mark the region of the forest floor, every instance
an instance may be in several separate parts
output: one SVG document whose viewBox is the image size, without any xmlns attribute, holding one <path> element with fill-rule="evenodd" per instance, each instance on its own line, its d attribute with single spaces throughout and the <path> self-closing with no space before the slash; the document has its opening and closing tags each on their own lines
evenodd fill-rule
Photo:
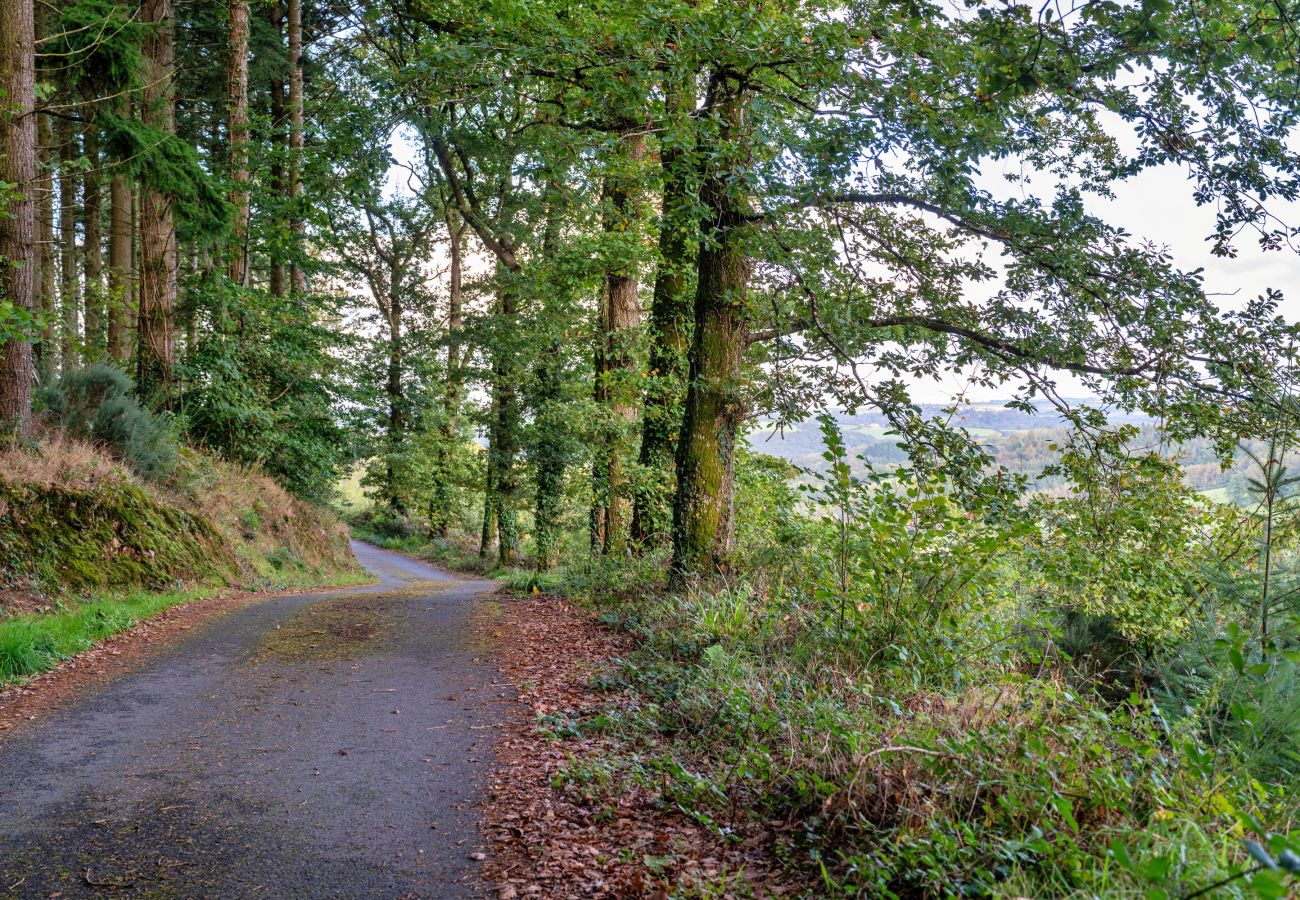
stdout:
<svg viewBox="0 0 1300 900">
<path fill-rule="evenodd" d="M 0 733 L 0 897 L 157 896 L 251 897 L 437 897 L 482 896 L 481 802 L 493 773 L 495 735 L 515 709 L 511 687 L 501 682 L 476 623 L 493 582 L 456 580 L 439 569 L 359 543 L 356 557 L 383 583 L 368 587 L 231 602 L 224 614 L 171 626 L 165 621 L 101 649 L 100 661 L 82 661 L 83 676 L 51 673 L 59 703 L 41 705 L 39 684 L 0 697 L 0 712 L 19 703 L 21 722 Z"/>
</svg>

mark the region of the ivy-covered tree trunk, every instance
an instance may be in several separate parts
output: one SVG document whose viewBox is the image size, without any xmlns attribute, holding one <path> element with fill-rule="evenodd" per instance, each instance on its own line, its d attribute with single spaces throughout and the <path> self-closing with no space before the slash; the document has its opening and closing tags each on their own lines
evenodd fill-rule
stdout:
<svg viewBox="0 0 1300 900">
<path fill-rule="evenodd" d="M 140 289 L 137 387 L 142 396 L 160 395 L 161 405 L 169 405 L 171 400 L 174 356 L 173 316 L 177 287 L 177 250 L 172 200 L 153 186 L 146 186 L 142 193 L 140 208 Z M 174 25 L 171 0 L 143 0 L 140 10 L 140 21 L 150 27 L 144 38 L 145 84 L 142 94 L 142 113 L 145 123 L 170 133 L 176 132 L 173 85 Z"/>
<path fill-rule="evenodd" d="M 36 185 L 35 163 L 37 155 L 35 105 L 35 25 L 33 0 L 0 0 L 0 110 L 0 182 L 6 183 L 5 194 L 0 199 L 0 291 L 0 295 L 20 311 L 35 312 L 34 274 L 36 258 L 34 189 Z M 30 427 L 33 378 L 32 345 L 27 335 L 8 335 L 0 349 L 0 430 L 24 435 Z"/>
<path fill-rule="evenodd" d="M 449 238 L 448 313 L 447 353 L 442 416 L 436 459 L 438 469 L 431 491 L 429 509 L 430 533 L 445 540 L 450 531 L 452 498 L 450 480 L 450 467 L 454 444 L 458 439 L 462 386 L 460 334 L 463 326 L 462 299 L 463 255 L 465 238 L 468 227 L 458 213 L 446 204 L 445 215 Z"/>
<path fill-rule="evenodd" d="M 386 305 L 389 331 L 386 389 L 388 409 L 387 438 L 387 456 L 385 476 L 385 486 L 389 508 L 395 515 L 404 515 L 406 511 L 397 477 L 397 457 L 402 449 L 405 433 L 404 407 L 405 403 L 402 375 L 404 361 L 402 300 L 395 287 L 402 283 L 402 273 L 395 269 L 390 274 L 389 284 L 394 288 L 390 294 Z"/>
<path fill-rule="evenodd" d="M 740 377 L 747 336 L 745 314 L 750 267 L 740 242 L 747 219 L 739 174 L 749 162 L 748 136 L 744 120 L 745 93 L 726 76 L 714 76 L 709 104 L 718 121 L 717 146 L 708 149 L 711 157 L 701 190 L 701 200 L 708 211 L 698 259 L 694 322 L 687 395 L 677 454 L 677 484 L 673 513 L 673 579 L 727 569 L 731 546 L 734 451 L 742 409 Z"/>
<path fill-rule="evenodd" d="M 637 386 L 630 377 L 634 361 L 633 346 L 640 321 L 639 280 L 635 261 L 627 258 L 636 252 L 628 238 L 636 239 L 640 206 L 637 195 L 640 164 L 645 152 L 644 138 L 639 132 L 622 137 L 604 186 L 605 213 L 604 232 L 619 242 L 611 250 L 617 259 L 606 275 L 596 339 L 594 399 L 608 417 L 594 465 L 593 547 L 608 555 L 619 555 L 626 549 L 631 510 L 626 463 L 632 454 L 632 428 L 637 412 Z"/>
<path fill-rule="evenodd" d="M 564 393 L 564 367 L 562 317 L 567 311 L 568 289 L 561 279 L 552 277 L 543 290 L 541 324 L 551 333 L 546 350 L 536 359 L 531 399 L 536 437 L 533 449 L 535 474 L 534 523 L 534 567 L 538 572 L 550 569 L 557 561 L 559 545 L 561 507 L 564 476 L 568 463 L 568 436 L 562 397 Z M 562 206 L 565 202 L 564 187 L 553 173 L 547 180 L 545 198 L 547 213 L 542 242 L 543 260 L 553 261 L 560 250 L 559 233 Z"/>
<path fill-rule="evenodd" d="M 248 262 L 247 237 L 250 207 L 248 148 L 249 138 L 248 96 L 249 34 L 249 10 L 247 0 L 231 0 L 228 6 L 229 24 L 229 54 L 227 64 L 227 128 L 230 158 L 231 203 L 234 209 L 233 225 L 227 269 L 229 280 L 238 286 L 246 286 Z"/>
<path fill-rule="evenodd" d="M 83 251 L 84 358 L 88 364 L 102 359 L 105 346 L 104 326 L 105 314 L 103 279 L 102 232 L 102 195 L 99 175 L 101 164 L 97 127 L 92 118 L 83 127 L 83 146 L 87 163 L 82 182 L 84 244 Z"/>
<path fill-rule="evenodd" d="M 518 560 L 519 540 L 517 512 L 518 476 L 516 463 L 519 450 L 519 433 L 521 418 L 516 349 L 507 341 L 494 350 L 492 391 L 496 418 L 492 445 L 489 451 L 489 465 L 493 470 L 493 495 L 495 499 L 499 565 L 512 567 Z M 514 291 L 507 287 L 499 290 L 499 311 L 504 321 L 513 323 L 518 315 L 517 300 Z"/>
<path fill-rule="evenodd" d="M 77 267 L 77 179 L 75 173 L 75 162 L 79 156 L 76 132 L 71 119 L 61 118 L 58 125 L 59 167 L 58 185 L 59 195 L 60 302 L 62 325 L 60 348 L 61 369 L 65 372 L 76 369 L 79 364 L 79 275 Z"/>
<path fill-rule="evenodd" d="M 695 263 L 696 228 L 688 169 L 690 144 L 670 136 L 661 144 L 662 194 L 658 246 L 659 254 L 652 299 L 646 385 L 643 404 L 639 461 L 642 475 L 635 491 L 632 530 L 633 540 L 642 545 L 667 539 L 671 525 L 676 443 L 689 369 L 688 355 L 692 324 L 691 269 Z M 669 85 L 665 99 L 665 117 L 679 126 L 694 110 L 696 97 L 692 85 Z M 690 129 L 683 128 L 674 134 L 687 135 Z"/>
</svg>

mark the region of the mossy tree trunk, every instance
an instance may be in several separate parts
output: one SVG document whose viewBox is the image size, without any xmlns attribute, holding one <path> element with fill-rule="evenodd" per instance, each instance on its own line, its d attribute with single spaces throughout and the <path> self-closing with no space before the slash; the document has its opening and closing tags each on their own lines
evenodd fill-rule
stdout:
<svg viewBox="0 0 1300 900">
<path fill-rule="evenodd" d="M 731 549 L 734 451 L 742 411 L 741 370 L 747 342 L 746 309 L 750 267 L 741 242 L 747 221 L 742 175 L 749 162 L 749 138 L 744 118 L 746 91 L 724 74 L 713 76 L 708 106 L 717 122 L 716 147 L 707 148 L 710 158 L 700 196 L 708 212 L 701 237 L 687 395 L 677 453 L 677 485 L 673 513 L 673 578 L 678 581 L 687 576 L 726 570 Z"/>
<path fill-rule="evenodd" d="M 33 0 L 0 0 L 0 135 L 0 181 L 14 186 L 14 192 L 0 199 L 4 215 L 0 215 L 0 294 L 19 310 L 35 312 L 35 215 L 34 192 L 36 185 L 35 163 L 37 155 L 35 104 L 35 24 Z M 30 427 L 34 371 L 30 335 L 12 336 L 0 345 L 0 430 L 24 435 Z"/>
<path fill-rule="evenodd" d="M 698 226 L 694 216 L 689 170 L 691 144 L 674 136 L 691 134 L 683 120 L 694 112 L 696 99 L 692 83 L 667 86 L 664 111 L 672 129 L 661 145 L 662 194 L 658 243 L 659 256 L 652 298 L 646 385 L 643 404 L 639 461 L 642 476 L 634 497 L 632 537 L 641 546 L 667 538 L 671 525 L 671 502 L 675 472 L 675 452 L 689 368 L 688 356 L 692 324 L 691 269 L 695 263 Z"/>
<path fill-rule="evenodd" d="M 636 332 L 641 316 L 635 243 L 640 231 L 639 180 L 645 145 L 641 132 L 632 132 L 620 138 L 604 183 L 604 232 L 611 241 L 612 264 L 606 274 L 596 338 L 594 398 L 607 417 L 593 467 L 594 508 L 593 513 L 593 547 L 606 555 L 619 555 L 626 550 L 631 510 L 626 464 L 633 452 L 630 444 L 637 411 L 638 387 L 632 378 Z"/>
<path fill-rule="evenodd" d="M 229 25 L 228 37 L 229 47 L 227 66 L 227 127 L 231 190 L 230 197 L 234 212 L 233 227 L 226 273 L 232 283 L 241 287 L 246 286 L 248 269 L 247 236 L 250 210 L 249 133 L 249 84 L 249 9 L 247 0 L 230 0 L 228 7 Z"/>
<path fill-rule="evenodd" d="M 174 356 L 173 316 L 177 291 L 177 248 L 172 198 L 152 187 L 143 189 L 140 205 L 140 287 L 137 387 L 142 396 L 154 398 L 163 406 L 171 405 Z M 142 95 L 142 117 L 145 122 L 167 132 L 175 133 L 175 115 L 173 77 L 174 49 L 174 20 L 171 0 L 143 0 L 140 9 L 140 21 L 149 27 L 144 38 L 145 83 Z"/>
<path fill-rule="evenodd" d="M 448 304 L 448 324 L 445 380 L 443 400 L 443 415 L 440 425 L 440 439 L 437 451 L 437 472 L 431 492 L 429 506 L 430 531 L 434 535 L 445 539 L 450 532 L 452 497 L 450 479 L 451 460 L 455 443 L 459 438 L 459 418 L 462 399 L 462 386 L 460 333 L 463 327 L 462 296 L 463 256 L 468 227 L 459 213 L 448 203 L 444 203 L 445 219 L 449 237 Z"/>
</svg>

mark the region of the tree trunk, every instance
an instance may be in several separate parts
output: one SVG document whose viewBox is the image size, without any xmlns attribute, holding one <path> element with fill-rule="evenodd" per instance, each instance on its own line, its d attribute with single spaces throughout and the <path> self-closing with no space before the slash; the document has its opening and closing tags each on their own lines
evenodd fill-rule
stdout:
<svg viewBox="0 0 1300 900">
<path fill-rule="evenodd" d="M 83 219 L 84 238 L 83 255 L 84 359 L 88 364 L 102 360 L 105 341 L 102 331 L 104 324 L 104 304 L 102 238 L 102 198 L 100 176 L 101 162 L 97 129 L 92 116 L 83 129 L 83 148 L 88 162 L 82 183 Z"/>
<path fill-rule="evenodd" d="M 174 355 L 173 314 L 177 289 L 177 248 L 171 198 L 151 187 L 143 189 L 140 205 L 140 273 L 138 365 L 138 389 L 143 396 L 159 395 L 160 404 L 166 406 L 171 402 Z M 143 49 L 146 60 L 145 84 L 142 100 L 144 121 L 167 132 L 175 132 L 175 114 L 173 89 L 174 27 L 171 0 L 142 0 L 140 22 L 153 26 L 146 32 Z"/>
<path fill-rule="evenodd" d="M 48 377 L 56 367 L 58 355 L 58 335 L 56 323 L 58 318 L 58 303 L 54 224 L 54 182 L 52 173 L 54 133 L 51 117 L 47 114 L 40 114 L 38 123 L 40 154 L 38 181 L 37 235 L 39 246 L 40 276 L 39 283 L 40 306 L 46 318 L 42 336 L 41 368 L 43 377 Z"/>
<path fill-rule="evenodd" d="M 4 203 L 5 216 L 0 216 L 0 294 L 18 309 L 34 313 L 35 221 L 36 158 L 37 154 L 35 104 L 35 34 L 33 0 L 0 0 L 0 89 L 4 111 L 0 111 L 0 180 L 16 186 L 16 191 Z M 30 427 L 32 390 L 34 378 L 31 335 L 9 337 L 0 349 L 0 430 L 25 436 Z"/>
<path fill-rule="evenodd" d="M 451 520 L 450 466 L 454 443 L 458 438 L 458 422 L 462 393 L 460 365 L 460 333 L 463 326 L 462 297 L 463 259 L 464 241 L 468 227 L 453 209 L 446 205 L 446 221 L 449 237 L 448 327 L 446 375 L 443 403 L 444 407 L 437 456 L 438 472 L 431 491 L 430 508 L 430 530 L 433 535 L 444 539 L 448 537 Z"/>
<path fill-rule="evenodd" d="M 277 74 L 270 83 L 270 104 L 273 150 L 270 168 L 271 191 L 275 199 L 275 238 L 270 248 L 269 290 L 273 297 L 284 297 L 286 293 L 286 272 L 282 252 L 278 242 L 284 228 L 283 208 L 287 190 L 287 183 L 284 163 L 287 145 L 284 133 L 286 118 L 286 105 L 285 88 L 282 78 Z M 271 3 L 270 14 L 271 26 L 277 38 L 277 47 L 283 35 L 284 9 L 279 0 Z"/>
<path fill-rule="evenodd" d="M 107 353 L 110 359 L 119 365 L 124 365 L 128 358 L 127 336 L 128 332 L 129 310 L 132 304 L 132 188 L 125 175 L 114 173 L 110 187 L 110 232 L 109 255 Z"/>
<path fill-rule="evenodd" d="M 299 294 L 306 291 L 305 273 L 300 263 L 303 246 L 304 224 L 300 206 L 302 153 L 304 145 L 304 106 L 302 60 L 302 27 L 301 0 L 287 0 L 287 28 L 290 71 L 289 82 L 290 129 L 289 134 L 289 184 L 290 232 L 293 239 L 291 275 L 291 289 Z"/>
<path fill-rule="evenodd" d="M 519 444 L 520 413 L 516 351 L 511 346 L 499 346 L 494 349 L 492 390 L 495 420 L 489 452 L 498 539 L 498 563 L 503 566 L 513 566 L 517 561 L 519 540 L 517 518 L 518 477 L 516 467 Z M 504 320 L 513 323 L 518 315 L 517 300 L 512 288 L 499 288 L 498 312 Z"/>
<path fill-rule="evenodd" d="M 630 378 L 633 361 L 632 346 L 640 319 L 639 284 L 635 263 L 623 259 L 606 273 L 597 338 L 594 397 L 597 404 L 606 408 L 609 422 L 594 467 L 595 512 L 593 516 L 593 539 L 605 555 L 620 555 L 626 548 L 631 507 L 625 463 L 631 454 L 630 441 L 637 410 L 637 387 Z M 635 251 L 627 237 L 637 235 L 640 205 L 637 196 L 640 163 L 644 155 L 644 138 L 639 133 L 623 137 L 604 188 L 606 206 L 604 228 L 607 235 L 624 238 L 615 253 L 628 256 Z"/>
<path fill-rule="evenodd" d="M 534 450 L 535 488 L 534 520 L 535 568 L 538 572 L 550 569 L 558 559 L 561 505 L 564 476 L 568 461 L 568 437 L 563 400 L 563 349 L 561 336 L 556 332 L 537 361 L 534 382 L 535 397 L 532 402 L 534 422 L 537 438 Z M 542 245 L 542 260 L 554 260 L 558 251 L 560 221 L 564 190 L 559 178 L 550 177 L 547 183 L 547 216 Z M 568 293 L 561 279 L 553 279 L 543 287 L 543 321 L 552 330 L 558 313 L 567 314 Z"/>
<path fill-rule="evenodd" d="M 60 305 L 62 313 L 61 368 L 65 373 L 79 366 L 79 274 L 77 268 L 77 181 L 72 163 L 78 158 L 77 140 L 73 124 L 70 119 L 59 119 L 58 140 L 60 153 L 59 190 Z"/>
<path fill-rule="evenodd" d="M 741 176 L 749 163 L 749 138 L 743 116 L 745 94 L 721 76 L 715 76 L 709 99 L 720 128 L 700 194 L 708 214 L 698 259 L 694 325 L 687 396 L 677 454 L 677 484 L 673 514 L 673 579 L 679 581 L 689 575 L 726 570 L 731 546 L 734 448 L 742 409 L 740 377 L 747 336 L 745 314 L 750 265 L 743 253 L 741 237 L 747 222 Z"/>
<path fill-rule="evenodd" d="M 643 477 L 635 493 L 632 529 L 634 541 L 643 545 L 666 538 L 670 529 L 677 432 L 680 425 L 689 367 L 688 357 L 691 329 L 690 267 L 694 264 L 698 224 L 694 217 L 689 175 L 689 145 L 672 139 L 663 142 L 660 153 L 663 184 L 659 233 L 659 257 L 652 298 L 647 383 L 644 398 L 639 462 Z M 666 116 L 679 128 L 695 107 L 694 89 L 689 85 L 669 88 L 665 101 Z"/>
<path fill-rule="evenodd" d="M 403 515 L 407 512 L 398 487 L 395 459 L 401 451 L 404 438 L 404 412 L 405 400 L 403 394 L 402 374 L 403 360 L 402 307 L 397 288 L 402 282 L 402 273 L 395 270 L 389 274 L 391 291 L 387 302 L 389 338 L 386 390 L 388 405 L 386 481 L 387 498 L 390 511 L 396 515 Z"/>
<path fill-rule="evenodd" d="M 249 10 L 247 0 L 229 0 L 229 52 L 227 70 L 227 129 L 230 153 L 231 203 L 234 208 L 234 218 L 227 272 L 230 281 L 242 287 L 247 286 L 248 253 L 247 238 L 250 211 L 248 147 L 249 137 L 248 102 L 249 40 Z"/>
</svg>

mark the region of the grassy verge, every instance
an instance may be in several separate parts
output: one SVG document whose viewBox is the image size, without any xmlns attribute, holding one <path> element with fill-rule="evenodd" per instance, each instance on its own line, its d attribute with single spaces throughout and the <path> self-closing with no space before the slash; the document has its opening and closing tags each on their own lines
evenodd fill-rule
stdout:
<svg viewBox="0 0 1300 900">
<path fill-rule="evenodd" d="M 82 603 L 67 609 L 45 614 L 21 615 L 0 621 L 0 685 L 51 670 L 61 662 L 92 647 L 97 643 L 177 605 L 213 597 L 221 591 L 213 585 L 164 592 L 134 592 Z"/>
</svg>

